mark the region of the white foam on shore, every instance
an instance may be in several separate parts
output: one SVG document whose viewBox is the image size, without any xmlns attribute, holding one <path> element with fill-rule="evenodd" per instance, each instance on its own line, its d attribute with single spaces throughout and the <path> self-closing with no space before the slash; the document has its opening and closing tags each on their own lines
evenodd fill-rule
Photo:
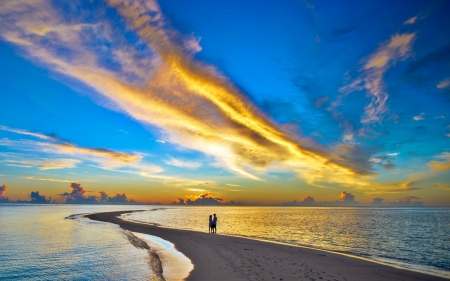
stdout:
<svg viewBox="0 0 450 281">
<path fill-rule="evenodd" d="M 188 258 L 182 253 L 177 250 L 176 249 L 173 243 L 156 236 L 141 233 L 137 232 L 133 232 L 134 235 L 140 239 L 146 242 L 150 248 L 157 253 L 161 261 L 163 269 L 163 275 L 166 281 L 181 281 L 188 277 L 189 273 L 193 270 L 194 266 L 189 258 Z"/>
</svg>

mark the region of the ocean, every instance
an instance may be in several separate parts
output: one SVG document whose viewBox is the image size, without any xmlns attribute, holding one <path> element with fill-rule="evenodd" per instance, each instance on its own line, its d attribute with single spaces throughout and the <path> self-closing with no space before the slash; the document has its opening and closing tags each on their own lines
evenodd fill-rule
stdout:
<svg viewBox="0 0 450 281">
<path fill-rule="evenodd" d="M 146 210 L 149 206 L 54 205 L 0 204 L 0 280 L 153 280 L 154 274 L 147 250 L 135 247 L 129 241 L 129 234 L 116 225 L 95 221 L 79 216 L 81 214 L 125 210 Z M 151 248 L 159 248 L 164 256 L 173 256 L 179 260 L 184 258 L 183 262 L 190 262 L 185 256 L 171 248 L 170 242 L 142 234 L 139 238 L 147 242 Z"/>
<path fill-rule="evenodd" d="M 216 213 L 218 217 L 217 234 L 238 236 L 308 247 L 336 252 L 359 257 L 398 267 L 440 276 L 450 278 L 450 208 L 392 208 L 336 207 L 200 207 L 172 207 L 168 206 L 155 211 L 139 212 L 123 215 L 125 219 L 176 228 L 208 232 L 208 216 Z"/>
<path fill-rule="evenodd" d="M 208 232 L 208 215 L 216 213 L 218 217 L 217 234 L 247 237 L 252 239 L 265 240 L 337 252 L 376 261 L 395 266 L 450 278 L 450 208 L 403 208 L 275 207 L 243 207 L 221 206 L 215 207 L 163 206 L 43 205 L 0 204 L 0 280 L 151 280 L 155 275 L 149 263 L 149 251 L 133 246 L 130 242 L 128 233 L 114 225 L 82 218 L 80 214 L 125 210 L 149 210 L 124 215 L 125 219 L 174 228 Z M 188 269 L 190 262 L 182 253 L 176 251 L 170 242 L 152 236 L 133 233 L 161 254 L 161 258 L 168 266 L 166 280 L 176 280 L 181 276 L 176 267 L 181 264 Z"/>
</svg>

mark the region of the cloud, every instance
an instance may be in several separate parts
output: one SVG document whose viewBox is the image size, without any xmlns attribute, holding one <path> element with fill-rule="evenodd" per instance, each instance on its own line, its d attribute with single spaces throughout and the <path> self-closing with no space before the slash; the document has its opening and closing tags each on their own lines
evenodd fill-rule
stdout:
<svg viewBox="0 0 450 281">
<path fill-rule="evenodd" d="M 413 202 L 410 200 L 414 200 L 421 199 L 415 196 L 406 196 L 402 198 L 396 200 L 396 202 L 392 202 L 391 205 L 396 206 L 404 207 L 411 206 L 421 206 L 424 204 L 421 202 Z"/>
<path fill-rule="evenodd" d="M 202 189 L 188 188 L 190 189 L 186 189 L 191 191 L 202 192 L 206 190 Z"/>
<path fill-rule="evenodd" d="M 79 160 L 73 159 L 62 158 L 60 159 L 52 159 L 36 161 L 24 160 L 6 160 L 6 162 L 11 163 L 19 163 L 23 166 L 28 168 L 31 167 L 37 167 L 41 170 L 60 169 L 71 168 L 75 168 L 76 164 L 81 162 Z"/>
<path fill-rule="evenodd" d="M 68 185 L 70 186 L 68 187 L 72 189 L 71 193 L 67 192 L 59 195 L 66 197 L 66 202 L 64 203 L 71 204 L 77 203 L 80 204 L 88 204 L 97 203 L 97 201 L 96 196 L 91 196 L 85 197 L 86 190 L 82 187 L 80 183 L 72 183 Z"/>
<path fill-rule="evenodd" d="M 47 140 L 53 140 L 57 139 L 56 137 L 51 135 L 47 135 L 39 133 L 30 132 L 26 130 L 20 129 L 10 128 L 6 126 L 0 125 L 0 130 L 6 131 L 18 134 L 31 136 L 42 139 Z"/>
<path fill-rule="evenodd" d="M 107 202 L 108 198 L 108 195 L 103 191 L 101 191 L 99 192 L 100 196 L 99 201 L 102 202 Z"/>
<path fill-rule="evenodd" d="M 68 182 L 70 183 L 75 181 L 71 180 L 57 179 L 56 179 L 44 177 L 38 177 L 30 176 L 26 176 L 25 179 L 32 180 L 48 181 L 53 182 L 63 182 L 68 183 Z"/>
<path fill-rule="evenodd" d="M 428 165 L 429 166 L 435 171 L 440 172 L 445 172 L 449 170 L 450 168 L 450 162 L 447 161 L 445 162 L 431 161 L 433 162 L 429 162 Z"/>
<path fill-rule="evenodd" d="M 93 148 L 81 147 L 69 142 L 60 139 L 56 137 L 46 138 L 40 137 L 44 134 L 31 132 L 26 131 L 26 135 L 37 137 L 48 141 L 20 140 L 0 139 L 0 146 L 7 146 L 15 149 L 19 149 L 24 151 L 41 152 L 52 155 L 52 158 L 41 160 L 7 160 L 7 162 L 14 163 L 8 165 L 19 165 L 26 168 L 37 167 L 42 170 L 56 169 L 73 168 L 79 163 L 88 161 L 96 163 L 99 168 L 110 170 L 116 169 L 116 171 L 131 172 L 125 168 L 132 169 L 132 172 L 158 173 L 163 171 L 161 167 L 142 163 L 143 156 L 138 154 L 119 152 L 103 148 Z M 24 134 L 25 130 L 8 128 L 8 131 L 20 134 Z M 70 156 L 74 158 L 54 158 L 54 155 L 59 155 Z"/>
<path fill-rule="evenodd" d="M 435 188 L 446 190 L 450 190 L 450 184 L 446 184 L 435 182 L 432 183 Z"/>
<path fill-rule="evenodd" d="M 180 198 L 176 201 L 172 202 L 172 205 L 236 205 L 237 203 L 233 201 L 226 200 L 221 198 L 217 198 L 213 197 L 211 193 L 207 192 L 203 193 L 198 196 L 195 196 L 194 200 L 189 199 L 185 200 L 181 198 Z"/>
<path fill-rule="evenodd" d="M 416 116 L 415 116 L 412 118 L 416 121 L 424 120 L 426 118 L 424 117 L 426 114 L 422 112 L 420 115 Z"/>
<path fill-rule="evenodd" d="M 353 203 L 355 198 L 355 196 L 350 193 L 348 193 L 344 191 L 343 190 L 338 200 L 336 201 L 348 203 Z"/>
<path fill-rule="evenodd" d="M 445 161 L 430 161 L 427 165 L 432 168 L 432 171 L 439 172 L 444 173 L 442 172 L 447 172 L 450 168 L 450 153 L 448 152 L 444 152 L 436 156 L 436 158 L 444 160 Z"/>
<path fill-rule="evenodd" d="M 375 199 L 374 197 L 370 203 L 371 205 L 375 206 L 379 206 L 383 205 L 382 201 L 384 200 L 383 198 L 375 197 Z"/>
<path fill-rule="evenodd" d="M 187 53 L 196 53 L 201 51 L 202 49 L 202 48 L 199 43 L 200 43 L 201 37 L 193 37 L 193 36 L 185 39 L 183 43 L 183 46 Z"/>
<path fill-rule="evenodd" d="M 381 155 L 383 156 L 376 156 L 371 159 L 371 161 L 372 163 L 380 166 L 388 170 L 395 169 L 396 165 L 393 163 L 392 162 L 388 156 Z"/>
<path fill-rule="evenodd" d="M 330 99 L 329 98 L 328 96 L 323 96 L 325 97 L 321 97 L 316 100 L 315 105 L 316 108 L 321 108 L 324 104 L 326 102 Z"/>
<path fill-rule="evenodd" d="M 404 22 L 404 25 L 413 24 L 415 23 L 418 17 L 419 16 L 416 16 L 412 17 Z"/>
<path fill-rule="evenodd" d="M 300 203 L 313 203 L 315 202 L 313 197 L 309 196 L 306 196 L 302 198 L 299 202 Z"/>
<path fill-rule="evenodd" d="M 118 191 L 113 197 L 109 197 L 108 199 L 108 203 L 127 203 L 129 202 L 125 193 L 120 194 Z"/>
<path fill-rule="evenodd" d="M 172 158 L 169 159 L 171 160 L 166 160 L 165 162 L 166 164 L 178 167 L 186 168 L 191 169 L 196 169 L 200 167 L 201 165 L 201 163 L 193 161 L 183 161 L 178 159 Z"/>
<path fill-rule="evenodd" d="M 359 176 L 373 173 L 368 165 L 362 165 L 338 151 L 331 150 L 311 140 L 284 131 L 281 126 L 261 112 L 244 94 L 214 67 L 194 60 L 192 53 L 200 50 L 197 37 L 188 39 L 169 27 L 155 1 L 106 1 L 127 23 L 124 33 L 111 31 L 115 23 L 98 15 L 95 22 L 88 23 L 80 17 L 89 11 L 72 11 L 70 21 L 66 20 L 65 13 L 49 1 L 18 2 L 5 0 L 0 3 L 1 19 L 0 36 L 26 50 L 28 57 L 56 71 L 82 82 L 96 91 L 95 98 L 102 105 L 124 113 L 145 124 L 151 124 L 161 128 L 165 141 L 205 153 L 216 160 L 216 164 L 238 175 L 256 180 L 262 180 L 259 175 L 281 162 L 310 183 L 335 181 L 349 183 L 359 183 Z M 57 147 L 60 152 L 110 158 L 113 167 L 121 166 L 125 163 L 135 163 L 140 160 L 139 156 L 115 155 L 107 151 L 85 149 L 60 143 Z M 384 48 L 402 56 L 403 45 L 394 46 L 409 35 L 400 35 Z M 89 39 L 93 37 L 105 42 L 102 51 L 98 51 Z M 131 31 L 138 36 L 137 43 L 130 42 L 123 34 Z M 106 66 L 99 61 L 113 61 L 121 67 L 113 68 Z M 145 175 L 162 171 L 153 166 L 153 171 L 139 173 Z M 374 98 L 374 105 L 380 98 Z M 95 9 L 103 9 L 100 4 Z M 64 56 L 59 53 L 64 50 Z"/>
<path fill-rule="evenodd" d="M 186 205 L 186 203 L 184 199 L 180 198 L 179 197 L 178 201 L 174 201 L 173 200 L 172 205 Z"/>
<path fill-rule="evenodd" d="M 115 193 L 115 195 L 111 197 L 103 191 L 101 191 L 99 192 L 100 196 L 98 201 L 99 203 L 118 204 L 134 204 L 138 203 L 136 202 L 132 199 L 128 199 L 125 193 L 120 194 L 120 192 Z"/>
<path fill-rule="evenodd" d="M 341 92 L 348 93 L 356 90 L 360 91 L 365 89 L 371 98 L 371 102 L 365 108 L 365 113 L 361 120 L 362 123 L 380 122 L 383 118 L 384 114 L 388 111 L 387 102 L 389 96 L 384 87 L 383 77 L 387 70 L 398 61 L 407 59 L 411 54 L 412 44 L 415 38 L 415 33 L 405 33 L 394 35 L 387 41 L 380 45 L 380 47 L 373 53 L 369 57 L 361 70 L 363 74 L 350 84 L 341 88 Z"/>
<path fill-rule="evenodd" d="M 387 153 L 388 156 L 397 156 L 401 153 L 398 152 L 394 152 L 396 153 Z"/>
<path fill-rule="evenodd" d="M 1 187 L 0 185 L 0 198 L 4 198 L 6 197 L 6 193 L 8 188 L 6 185 L 2 185 Z"/>
<path fill-rule="evenodd" d="M 281 204 L 285 205 L 289 205 L 293 206 L 298 205 L 315 205 L 315 201 L 313 197 L 309 196 L 305 196 L 297 202 L 296 200 L 295 200 L 291 202 L 284 202 Z"/>
<path fill-rule="evenodd" d="M 142 175 L 141 176 L 156 180 L 163 183 L 164 184 L 170 186 L 180 186 L 178 187 L 187 186 L 198 186 L 215 183 L 214 181 L 208 180 L 201 180 L 185 178 L 173 176 L 168 176 L 152 174 L 148 174 L 143 172 L 138 174 Z"/>
<path fill-rule="evenodd" d="M 116 192 L 114 196 L 110 197 L 106 192 L 102 191 L 98 192 L 101 196 L 85 196 L 86 193 L 91 191 L 86 191 L 84 187 L 83 187 L 78 183 L 72 183 L 68 185 L 72 190 L 70 193 L 66 192 L 59 195 L 66 197 L 66 203 L 69 204 L 77 203 L 80 204 L 96 204 L 100 203 L 107 204 L 137 204 L 137 202 L 132 199 L 128 199 L 125 193 Z"/>
<path fill-rule="evenodd" d="M 447 78 L 441 81 L 441 82 L 437 84 L 437 88 L 442 89 L 448 88 L 450 85 L 450 78 Z"/>
<path fill-rule="evenodd" d="M 44 195 L 40 195 L 39 192 L 39 191 L 34 192 L 32 191 L 30 195 L 31 201 L 31 203 L 44 204 L 49 203 Z"/>
</svg>

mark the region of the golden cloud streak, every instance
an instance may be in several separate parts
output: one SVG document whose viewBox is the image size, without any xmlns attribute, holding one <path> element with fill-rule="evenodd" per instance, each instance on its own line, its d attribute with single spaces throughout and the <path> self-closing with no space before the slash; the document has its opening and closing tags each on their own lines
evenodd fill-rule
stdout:
<svg viewBox="0 0 450 281">
<path fill-rule="evenodd" d="M 81 40 L 82 29 L 90 26 L 69 25 L 53 11 L 49 5 L 45 5 L 45 9 L 29 4 L 37 15 L 31 15 L 32 21 L 24 16 L 17 16 L 8 29 L 0 29 L 0 34 L 7 40 L 20 45 L 28 51 L 30 55 L 49 65 L 56 70 L 83 82 L 114 103 L 117 108 L 143 123 L 155 125 L 163 129 L 166 140 L 214 156 L 218 165 L 223 166 L 240 175 L 257 180 L 262 179 L 255 175 L 276 164 L 295 171 L 309 183 L 324 182 L 336 182 L 346 184 L 361 184 L 361 179 L 355 178 L 359 174 L 367 174 L 371 171 L 346 158 L 342 153 L 326 149 L 310 140 L 300 138 L 280 129 L 278 125 L 267 117 L 230 82 L 212 67 L 193 60 L 191 56 L 177 40 L 181 36 L 176 32 L 167 28 L 158 6 L 155 2 L 127 1 L 109 0 L 109 4 L 117 9 L 120 14 L 126 19 L 130 27 L 158 56 L 159 64 L 153 64 L 154 69 L 147 69 L 151 76 L 144 84 L 135 85 L 124 81 L 122 73 L 115 73 L 96 64 L 98 54 L 87 48 Z M 75 147 L 68 144 L 56 145 L 62 152 L 95 155 L 116 159 L 121 162 L 135 162 L 140 160 L 139 156 L 116 154 L 112 152 Z M 60 45 L 73 50 L 73 56 L 69 58 L 59 56 L 51 49 Z M 40 40 L 47 37 L 50 30 L 58 35 L 51 38 L 53 46 Z M 71 36 L 65 36 L 63 30 L 50 27 L 59 26 L 71 31 Z M 123 55 L 131 46 L 120 46 Z M 118 59 L 120 63 L 130 65 L 130 61 L 125 62 Z M 6 7 L 3 13 L 8 13 Z"/>
<path fill-rule="evenodd" d="M 110 0 L 109 3 L 117 9 L 144 41 L 148 43 L 158 54 L 163 63 L 158 69 L 154 78 L 148 83 L 151 88 L 162 88 L 183 101 L 183 95 L 187 95 L 192 99 L 201 101 L 200 106 L 210 110 L 222 124 L 217 124 L 213 127 L 205 126 L 205 122 L 200 123 L 196 120 L 183 114 L 182 118 L 177 118 L 177 126 L 182 119 L 186 127 L 201 137 L 193 142 L 206 142 L 206 150 L 204 146 L 195 148 L 222 159 L 231 170 L 250 177 L 256 178 L 244 170 L 243 165 L 237 164 L 243 162 L 253 167 L 264 167 L 274 162 L 290 162 L 295 166 L 301 163 L 309 163 L 303 166 L 309 170 L 321 170 L 325 168 L 330 171 L 353 174 L 351 170 L 346 167 L 340 166 L 317 152 L 301 146 L 295 137 L 277 128 L 277 125 L 266 117 L 225 78 L 219 74 L 211 67 L 194 61 L 183 51 L 182 47 L 175 43 L 164 29 L 163 17 L 159 14 L 159 10 L 153 10 L 153 17 L 143 9 L 143 5 L 137 5 L 138 1 L 134 1 L 127 4 L 121 1 Z M 230 159 L 224 155 L 231 155 L 235 159 Z M 171 140 L 178 143 L 181 141 L 172 138 Z M 224 130 L 219 134 L 217 130 Z M 152 9 L 157 9 L 155 4 Z M 199 105 L 192 104 L 195 108 Z"/>
<path fill-rule="evenodd" d="M 80 161 L 75 159 L 48 159 L 46 160 L 39 160 L 35 161 L 29 160 L 8 160 L 5 162 L 15 163 L 19 163 L 26 166 L 27 167 L 37 167 L 41 170 L 62 169 L 70 168 L 74 168 Z"/>
</svg>

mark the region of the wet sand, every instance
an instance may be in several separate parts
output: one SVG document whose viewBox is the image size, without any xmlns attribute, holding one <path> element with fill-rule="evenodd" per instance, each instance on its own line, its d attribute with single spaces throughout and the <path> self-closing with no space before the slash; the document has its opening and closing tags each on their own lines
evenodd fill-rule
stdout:
<svg viewBox="0 0 450 281">
<path fill-rule="evenodd" d="M 220 227 L 217 235 L 186 230 L 179 230 L 138 223 L 123 220 L 116 217 L 124 213 L 129 213 L 134 211 L 122 211 L 86 215 L 90 219 L 117 224 L 127 230 L 156 236 L 171 242 L 175 245 L 176 249 L 188 257 L 195 267 L 185 280 L 199 281 L 210 280 L 307 280 L 344 280 L 350 281 L 371 280 L 401 280 L 405 281 L 420 280 L 450 280 L 443 278 L 388 266 L 353 257 L 317 250 L 229 236 L 220 236 Z"/>
</svg>

